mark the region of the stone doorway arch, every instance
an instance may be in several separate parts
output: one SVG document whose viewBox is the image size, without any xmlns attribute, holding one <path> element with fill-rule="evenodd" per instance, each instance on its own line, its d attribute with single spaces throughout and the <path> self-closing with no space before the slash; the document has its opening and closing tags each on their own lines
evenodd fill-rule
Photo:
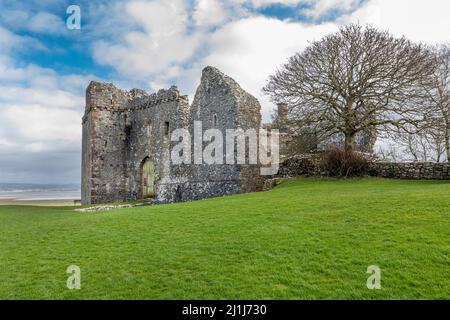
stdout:
<svg viewBox="0 0 450 320">
<path fill-rule="evenodd" d="M 154 197 L 155 193 L 155 166 L 153 162 L 147 157 L 142 161 L 141 168 L 141 197 L 142 199 L 146 199 Z"/>
</svg>

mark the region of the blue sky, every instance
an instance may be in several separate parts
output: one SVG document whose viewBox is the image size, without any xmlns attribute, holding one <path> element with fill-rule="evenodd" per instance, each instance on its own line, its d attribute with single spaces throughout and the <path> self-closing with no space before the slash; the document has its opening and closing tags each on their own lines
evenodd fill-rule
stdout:
<svg viewBox="0 0 450 320">
<path fill-rule="evenodd" d="M 0 182 L 49 183 L 78 183 L 80 179 L 81 135 L 81 120 L 84 110 L 84 91 L 90 80 L 108 81 L 127 89 L 138 87 L 151 92 L 175 84 L 192 98 L 199 81 L 202 68 L 207 65 L 214 65 L 234 78 L 248 91 L 257 97 L 262 104 L 264 120 L 269 121 L 273 105 L 261 92 L 267 77 L 290 56 L 306 47 L 308 43 L 337 30 L 341 25 L 352 22 L 369 23 L 388 30 L 397 35 L 406 35 L 414 40 L 432 43 L 449 41 L 449 2 L 440 0 L 421 1 L 417 0 L 209 0 L 119 0 L 77 1 L 55 0 L 26 1 L 0 0 Z M 68 30 L 65 23 L 67 18 L 66 9 L 73 3 L 81 8 L 81 30 Z"/>
<path fill-rule="evenodd" d="M 19 36 L 33 38 L 46 48 L 45 50 L 27 50 L 15 52 L 14 57 L 18 65 L 34 64 L 44 68 L 49 68 L 58 71 L 60 75 L 79 74 L 94 75 L 102 79 L 120 78 L 121 76 L 112 65 L 104 65 L 95 58 L 92 52 L 92 45 L 97 41 L 105 41 L 112 40 L 119 35 L 134 30 L 139 30 L 139 26 L 117 16 L 118 12 L 126 5 L 126 1 L 107 1 L 103 0 L 91 1 L 67 1 L 63 0 L 29 1 L 25 2 L 21 1 L 3 0 L 0 6 L 2 20 L 0 25 Z M 236 1 L 242 5 L 234 4 L 235 8 L 228 6 L 230 11 L 236 11 L 241 10 L 242 17 L 251 15 L 269 17 L 281 20 L 304 22 L 323 22 L 333 19 L 341 11 L 339 6 L 332 8 L 319 17 L 312 17 L 305 13 L 305 10 L 311 10 L 313 3 L 307 1 L 294 4 L 292 1 L 269 3 L 255 6 L 252 1 Z M 72 4 L 77 4 L 82 10 L 82 30 L 66 30 L 64 23 L 68 16 L 65 9 Z M 41 20 L 43 25 L 49 19 L 48 26 L 38 26 L 30 27 L 29 21 L 34 19 L 44 12 L 52 16 L 55 20 L 49 18 Z M 186 1 L 185 9 L 193 25 L 193 17 L 196 7 L 196 0 Z M 358 7 L 355 3 L 362 3 L 364 0 L 354 1 L 354 8 Z M 210 30 L 216 30 L 218 26 L 211 26 Z M 113 28 L 108 29 L 112 24 Z"/>
<path fill-rule="evenodd" d="M 87 10 L 82 10 L 82 24 L 83 28 L 80 30 L 66 30 L 65 21 L 69 16 L 66 12 L 67 7 L 74 2 L 70 1 L 33 1 L 29 2 L 5 1 L 0 4 L 0 8 L 2 19 L 2 26 L 18 35 L 25 37 L 30 37 L 40 42 L 47 50 L 29 50 L 16 52 L 14 57 L 20 64 L 25 65 L 30 63 L 38 65 L 45 68 L 57 69 L 59 74 L 94 74 L 104 78 L 108 78 L 115 69 L 109 66 L 103 66 L 95 62 L 89 48 L 96 37 L 92 31 L 96 22 L 93 18 L 94 14 L 94 6 L 88 5 L 89 1 L 80 1 L 76 3 L 82 8 Z M 43 12 L 48 13 L 60 21 L 52 21 L 52 25 L 47 28 L 43 26 L 36 26 L 32 28 L 28 26 L 26 20 L 31 20 Z M 19 15 L 20 19 L 16 19 L 14 15 Z M 45 25 L 45 20 L 41 22 Z"/>
<path fill-rule="evenodd" d="M 114 39 L 115 34 L 95 30 L 100 15 L 107 19 L 108 13 L 98 9 L 99 7 L 114 8 L 114 1 L 95 1 L 96 5 L 88 4 L 93 1 L 74 1 L 32 1 L 27 3 L 15 1 L 4 1 L 0 6 L 0 10 L 4 19 L 2 25 L 18 35 L 35 39 L 49 50 L 29 50 L 16 52 L 14 57 L 20 64 L 24 65 L 32 63 L 42 67 L 57 70 L 59 74 L 93 74 L 102 79 L 120 77 L 113 66 L 103 65 L 95 60 L 90 49 L 92 43 L 98 40 Z M 303 21 L 311 21 L 310 17 L 304 15 L 302 10 L 311 8 L 311 4 L 301 3 L 294 5 L 289 5 L 277 3 L 254 8 L 250 3 L 245 3 L 241 6 L 249 13 L 257 14 L 282 20 Z M 39 31 L 35 29 L 31 30 L 21 20 L 17 20 L 11 13 L 17 15 L 19 11 L 23 19 L 31 19 L 42 11 L 48 13 L 61 20 L 58 24 L 54 23 L 53 31 L 43 30 Z M 67 30 L 64 25 L 65 20 L 69 16 L 66 12 L 67 7 L 72 4 L 76 4 L 82 8 L 82 30 Z M 335 14 L 336 9 L 326 14 L 321 20 L 329 19 Z M 190 1 L 187 7 L 192 13 L 195 9 L 195 1 Z M 130 31 L 133 27 L 125 22 L 123 27 Z M 120 24 L 114 27 L 121 29 Z M 9 19 L 5 18 L 9 15 Z"/>
</svg>

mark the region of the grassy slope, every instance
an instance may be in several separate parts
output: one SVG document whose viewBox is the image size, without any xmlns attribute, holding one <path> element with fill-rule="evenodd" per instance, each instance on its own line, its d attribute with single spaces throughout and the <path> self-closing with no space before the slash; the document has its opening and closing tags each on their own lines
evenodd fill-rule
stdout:
<svg viewBox="0 0 450 320">
<path fill-rule="evenodd" d="M 91 214 L 76 213 L 67 208 L 23 207 L 0 207 L 0 298 L 57 298 L 76 299 L 80 298 L 209 299 L 323 299 L 331 298 L 384 299 L 450 298 L 450 184 L 443 182 L 421 182 L 378 180 L 340 181 L 299 180 L 289 182 L 272 191 L 182 204 L 138 208 Z M 66 289 L 66 268 L 71 264 L 80 265 L 82 272 L 82 290 L 74 292 Z M 367 267 L 374 264 L 382 268 L 382 291 L 371 291 L 366 288 Z"/>
</svg>

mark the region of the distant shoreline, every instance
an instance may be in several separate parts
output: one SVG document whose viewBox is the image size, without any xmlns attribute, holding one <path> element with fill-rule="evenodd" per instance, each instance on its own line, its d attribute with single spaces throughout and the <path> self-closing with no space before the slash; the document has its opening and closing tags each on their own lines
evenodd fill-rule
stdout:
<svg viewBox="0 0 450 320">
<path fill-rule="evenodd" d="M 75 206 L 75 201 L 79 201 L 79 199 L 27 199 L 23 200 L 23 199 L 8 198 L 4 197 L 0 197 L 0 206 L 8 206 L 6 205 L 15 206 Z"/>
<path fill-rule="evenodd" d="M 77 189 L 44 189 L 37 189 L 29 190 L 31 189 L 15 190 L 0 190 L 0 205 L 19 205 L 42 206 L 74 206 L 76 201 L 81 200 L 81 191 Z"/>
<path fill-rule="evenodd" d="M 23 183 L 0 183 L 0 206 L 10 205 L 11 206 L 69 206 L 73 207 L 79 205 L 81 197 L 81 187 L 77 184 L 45 184 Z"/>
</svg>

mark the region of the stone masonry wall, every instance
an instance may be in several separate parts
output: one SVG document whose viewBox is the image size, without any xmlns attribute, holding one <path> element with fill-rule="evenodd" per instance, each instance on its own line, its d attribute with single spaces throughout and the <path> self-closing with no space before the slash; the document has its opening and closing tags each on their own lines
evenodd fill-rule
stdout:
<svg viewBox="0 0 450 320">
<path fill-rule="evenodd" d="M 450 163 L 400 163 L 378 162 L 371 164 L 370 175 L 380 177 L 387 178 L 419 180 L 450 180 Z"/>
<path fill-rule="evenodd" d="M 180 95 L 177 87 L 173 87 L 168 90 L 161 90 L 156 94 L 148 96 L 132 102 L 129 122 L 128 133 L 126 164 L 128 169 L 126 175 L 127 180 L 129 184 L 127 187 L 129 199 L 139 199 L 141 192 L 141 171 L 143 162 L 148 159 L 155 164 L 155 178 L 156 200 L 163 202 L 164 195 L 161 190 L 165 190 L 165 185 L 173 183 L 177 179 L 173 177 L 172 168 L 170 164 L 170 134 L 176 128 L 187 128 L 186 115 L 189 109 L 187 98 Z M 169 124 L 169 130 L 165 127 L 165 123 Z"/>
<path fill-rule="evenodd" d="M 368 172 L 368 176 L 396 179 L 427 180 L 450 180 L 450 163 L 411 163 L 389 162 L 372 162 Z M 327 174 L 321 167 L 321 153 L 317 154 L 309 154 L 292 157 L 286 159 L 281 163 L 278 175 L 280 177 L 315 176 L 326 176 Z"/>
<path fill-rule="evenodd" d="M 141 192 L 141 173 L 143 160 L 150 159 L 155 165 L 155 174 L 157 178 L 155 182 L 156 191 L 161 187 L 170 176 L 169 159 L 170 133 L 166 134 L 165 124 L 169 123 L 174 128 L 187 127 L 186 123 L 188 108 L 187 98 L 179 95 L 178 89 L 174 86 L 168 90 L 162 90 L 150 96 L 141 90 L 134 89 L 130 91 L 121 90 L 110 84 L 92 82 L 87 90 L 87 104 L 85 115 L 83 119 L 82 200 L 84 204 L 119 202 L 139 199 Z"/>
<path fill-rule="evenodd" d="M 223 138 L 224 146 L 226 139 L 226 130 L 239 128 L 243 130 L 254 129 L 257 135 L 261 124 L 260 105 L 256 98 L 246 92 L 232 79 L 215 68 L 208 67 L 203 70 L 201 83 L 197 90 L 191 109 L 190 121 L 191 125 L 191 137 L 194 133 L 192 125 L 195 121 L 202 121 L 203 132 L 210 129 L 218 129 L 224 134 Z M 223 165 L 197 165 L 192 169 L 194 173 L 193 182 L 194 180 L 199 188 L 198 197 L 212 197 L 243 192 L 262 191 L 262 182 L 258 165 L 226 165 L 226 149 L 223 148 Z M 202 146 L 205 147 L 207 143 Z"/>
<path fill-rule="evenodd" d="M 126 188 L 124 182 L 124 177 L 126 169 L 124 165 L 124 160 L 122 151 L 125 147 L 123 137 L 126 113 L 121 110 L 125 109 L 130 98 L 130 93 L 116 88 L 111 84 L 103 84 L 92 81 L 87 90 L 86 97 L 86 110 L 83 119 L 82 186 L 82 196 L 83 202 L 87 204 L 101 202 L 113 202 L 126 197 Z"/>
</svg>

